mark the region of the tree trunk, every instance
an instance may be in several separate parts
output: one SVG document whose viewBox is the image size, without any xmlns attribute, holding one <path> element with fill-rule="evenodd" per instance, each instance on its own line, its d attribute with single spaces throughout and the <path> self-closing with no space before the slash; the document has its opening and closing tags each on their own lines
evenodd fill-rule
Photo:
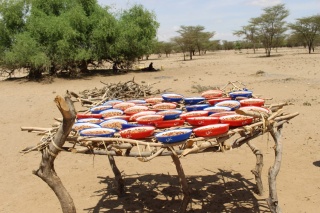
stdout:
<svg viewBox="0 0 320 213">
<path fill-rule="evenodd" d="M 49 144 L 42 152 L 42 160 L 39 169 L 32 172 L 39 177 L 45 182 L 47 183 L 49 187 L 53 190 L 60 202 L 61 208 L 64 213 L 75 213 L 76 209 L 73 200 L 63 185 L 54 168 L 54 161 L 59 152 L 63 150 L 60 148 L 64 145 L 65 141 L 71 130 L 75 120 L 76 114 L 74 107 L 69 94 L 67 94 L 64 99 L 58 95 L 55 99 L 55 102 L 63 117 L 63 122 L 53 139 Z"/>
<path fill-rule="evenodd" d="M 192 54 L 193 54 L 191 50 L 189 54 L 190 60 L 192 60 Z"/>
<path fill-rule="evenodd" d="M 84 73 L 88 72 L 88 64 L 86 60 L 82 60 L 79 65 L 80 72 Z"/>
<path fill-rule="evenodd" d="M 30 70 L 28 76 L 29 79 L 40 79 L 42 76 L 42 71 L 39 69 L 34 68 L 30 68 Z"/>
<path fill-rule="evenodd" d="M 266 56 L 269 57 L 271 56 L 271 48 L 267 48 L 266 51 Z"/>
</svg>

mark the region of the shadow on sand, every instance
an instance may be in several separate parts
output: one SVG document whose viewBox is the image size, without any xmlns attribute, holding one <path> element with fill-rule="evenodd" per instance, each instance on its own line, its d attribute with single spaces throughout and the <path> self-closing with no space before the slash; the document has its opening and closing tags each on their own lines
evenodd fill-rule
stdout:
<svg viewBox="0 0 320 213">
<path fill-rule="evenodd" d="M 84 210 L 84 211 L 96 213 L 105 212 L 115 213 L 119 212 L 162 212 L 178 212 L 180 204 L 182 200 L 182 193 L 177 175 L 153 174 L 142 175 L 139 174 L 125 177 L 126 193 L 124 197 L 118 197 L 114 188 L 114 179 L 109 177 L 98 177 L 102 183 L 106 184 L 106 188 L 96 191 L 93 196 L 97 196 L 101 197 L 96 206 Z M 251 181 L 243 178 L 240 174 L 229 171 L 220 170 L 219 172 L 215 173 L 211 171 L 213 175 L 201 176 L 186 176 L 191 193 L 191 203 L 188 208 L 187 212 L 221 212 L 244 213 L 270 212 L 264 199 L 257 199 L 254 192 L 255 185 Z"/>
</svg>

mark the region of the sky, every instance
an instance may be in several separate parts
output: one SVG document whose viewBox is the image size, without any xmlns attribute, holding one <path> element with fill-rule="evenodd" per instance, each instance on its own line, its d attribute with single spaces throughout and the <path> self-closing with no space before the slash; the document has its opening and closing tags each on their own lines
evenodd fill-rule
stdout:
<svg viewBox="0 0 320 213">
<path fill-rule="evenodd" d="M 156 0 L 98 0 L 98 3 L 102 6 L 110 6 L 114 12 L 131 8 L 135 4 L 142 4 L 146 9 L 155 13 L 157 22 L 161 23 L 157 35 L 159 41 L 168 41 L 172 38 L 179 35 L 176 31 L 183 25 L 186 26 L 193 26 L 200 25 L 205 27 L 205 32 L 216 32 L 212 40 L 223 40 L 234 41 L 242 39 L 233 35 L 233 32 L 239 30 L 244 26 L 248 25 L 250 19 L 252 18 L 259 17 L 263 12 L 264 8 L 280 4 L 285 4 L 286 9 L 288 9 L 290 14 L 285 20 L 289 23 L 294 23 L 296 19 L 313 15 L 320 15 L 320 0 Z"/>
</svg>

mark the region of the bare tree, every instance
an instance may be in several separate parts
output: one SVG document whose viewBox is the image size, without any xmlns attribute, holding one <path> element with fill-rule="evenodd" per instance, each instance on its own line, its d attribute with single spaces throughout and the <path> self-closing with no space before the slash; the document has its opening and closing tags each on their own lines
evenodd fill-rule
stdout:
<svg viewBox="0 0 320 213">
<path fill-rule="evenodd" d="M 241 30 L 236 31 L 232 34 L 239 36 L 244 36 L 246 41 L 252 44 L 253 50 L 255 54 L 256 49 L 256 45 L 258 42 L 257 27 L 255 25 L 249 24 L 251 25 L 243 26 Z"/>
</svg>

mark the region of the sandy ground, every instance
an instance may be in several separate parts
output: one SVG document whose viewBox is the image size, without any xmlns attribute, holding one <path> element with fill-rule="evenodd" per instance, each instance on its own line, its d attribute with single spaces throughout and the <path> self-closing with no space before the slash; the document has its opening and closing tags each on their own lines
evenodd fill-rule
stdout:
<svg viewBox="0 0 320 213">
<path fill-rule="evenodd" d="M 101 75 L 78 80 L 56 79 L 51 84 L 21 81 L 0 81 L 0 100 L 1 116 L 0 141 L 2 150 L 0 154 L 0 212 L 22 212 L 26 213 L 43 212 L 61 212 L 60 204 L 52 191 L 40 178 L 32 175 L 32 171 L 38 168 L 41 158 L 40 153 L 35 152 L 24 155 L 19 152 L 24 148 L 39 142 L 40 137 L 34 134 L 20 131 L 21 126 L 49 127 L 54 122 L 53 117 L 61 117 L 53 101 L 56 95 L 64 95 L 66 90 L 77 92 L 89 89 L 104 87 L 99 81 L 110 83 L 124 82 L 134 78 L 139 84 L 143 81 L 153 84 L 154 89 L 166 89 L 189 96 L 195 96 L 193 86 L 223 86 L 229 81 L 241 81 L 256 94 L 260 94 L 262 98 L 274 98 L 268 103 L 291 102 L 285 109 L 289 112 L 300 112 L 300 115 L 284 126 L 282 141 L 284 145 L 283 160 L 277 183 L 279 203 L 283 212 L 298 213 L 303 212 L 314 213 L 319 212 L 320 194 L 320 153 L 318 123 L 320 119 L 320 52 L 309 55 L 305 49 L 279 49 L 277 53 L 273 51 L 273 57 L 265 58 L 261 49 L 256 55 L 251 52 L 220 51 L 201 56 L 195 56 L 193 61 L 182 61 L 182 55 L 173 55 L 168 58 L 150 57 L 156 68 L 163 66 L 164 70 L 157 72 L 133 72 L 121 75 Z M 106 156 L 98 156 L 61 153 L 55 162 L 56 171 L 73 198 L 78 212 L 176 212 L 179 207 L 181 194 L 175 168 L 170 157 L 159 157 L 147 163 L 143 163 L 133 158 L 118 157 L 116 161 L 125 178 L 127 196 L 118 198 L 113 187 L 113 175 Z M 263 174 L 265 192 L 264 196 L 256 196 L 254 189 L 254 178 L 250 171 L 254 167 L 255 157 L 247 146 L 224 153 L 210 153 L 190 155 L 181 160 L 192 191 L 192 209 L 188 212 L 269 212 L 265 200 L 268 196 L 267 171 L 274 159 L 273 141 L 265 135 L 255 140 L 255 144 L 263 150 L 265 160 Z M 256 75 L 257 71 L 263 71 L 264 75 Z M 148 65 L 149 61 L 143 63 Z"/>
</svg>

